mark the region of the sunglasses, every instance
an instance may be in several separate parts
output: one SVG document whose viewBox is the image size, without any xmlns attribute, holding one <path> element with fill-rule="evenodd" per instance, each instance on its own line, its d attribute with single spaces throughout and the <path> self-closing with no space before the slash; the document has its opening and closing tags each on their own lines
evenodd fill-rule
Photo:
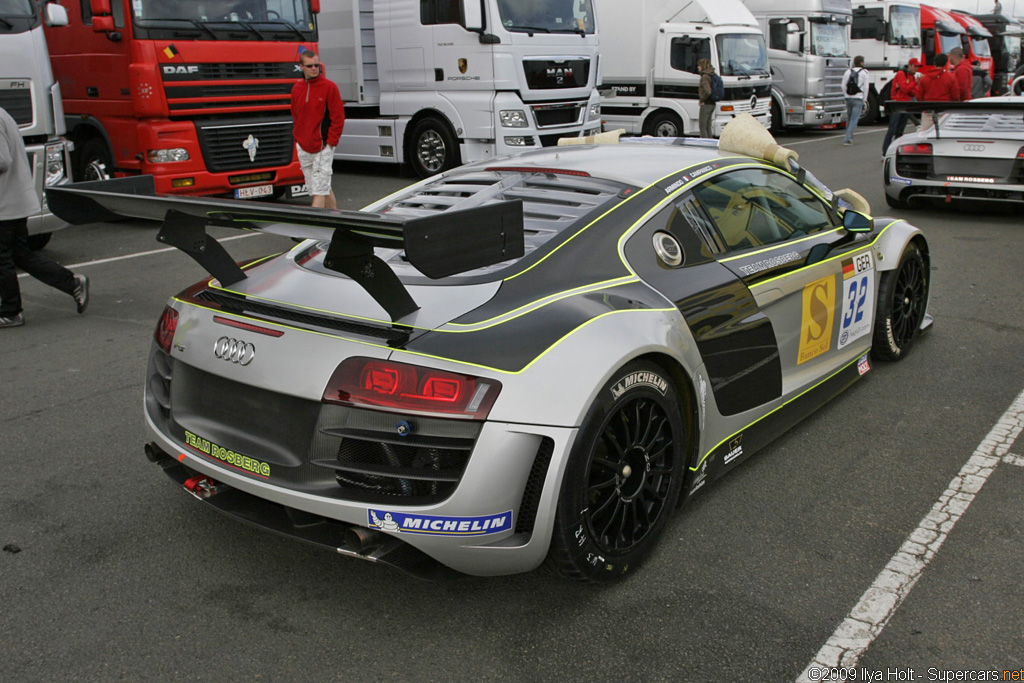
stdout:
<svg viewBox="0 0 1024 683">
<path fill-rule="evenodd" d="M 306 65 L 308 64 L 301 64 L 302 68 L 317 69 L 318 69 L 322 66 L 319 64 L 312 64 Z"/>
</svg>

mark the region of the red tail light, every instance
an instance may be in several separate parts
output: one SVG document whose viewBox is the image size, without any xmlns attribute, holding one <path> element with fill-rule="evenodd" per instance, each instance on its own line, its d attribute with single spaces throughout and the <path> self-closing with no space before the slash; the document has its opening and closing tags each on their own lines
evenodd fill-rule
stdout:
<svg viewBox="0 0 1024 683">
<path fill-rule="evenodd" d="M 481 420 L 486 418 L 500 390 L 500 383 L 494 380 L 447 372 L 398 362 L 356 357 L 345 360 L 336 368 L 324 392 L 322 401 L 344 405 L 373 407 L 393 411 L 441 414 L 445 416 Z"/>
<path fill-rule="evenodd" d="M 1017 157 L 1020 158 L 1024 158 L 1024 147 L 1022 147 L 1018 152 Z"/>
<path fill-rule="evenodd" d="M 155 341 L 167 354 L 171 354 L 171 349 L 178 322 L 178 312 L 167 305 L 159 321 L 154 334 Z"/>
<path fill-rule="evenodd" d="M 898 154 L 919 155 L 931 155 L 933 152 L 931 143 L 912 143 L 901 145 L 898 149 Z"/>
</svg>

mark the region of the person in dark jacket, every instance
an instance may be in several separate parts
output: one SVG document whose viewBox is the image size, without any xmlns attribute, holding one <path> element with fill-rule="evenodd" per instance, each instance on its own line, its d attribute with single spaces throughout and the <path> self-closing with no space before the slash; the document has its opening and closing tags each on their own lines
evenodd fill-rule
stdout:
<svg viewBox="0 0 1024 683">
<path fill-rule="evenodd" d="M 83 275 L 78 275 L 30 248 L 28 242 L 28 217 L 41 209 L 34 185 L 26 149 L 16 122 L 4 109 L 0 107 L 0 328 L 16 327 L 24 324 L 21 294 L 17 274 L 18 267 L 37 279 L 72 296 L 76 303 L 78 313 L 84 313 L 88 302 L 88 279 Z"/>
<path fill-rule="evenodd" d="M 962 48 L 956 47 L 950 50 L 948 57 L 952 72 L 957 82 L 959 93 L 959 100 L 964 101 L 970 99 L 973 85 L 973 69 L 970 64 L 965 58 Z"/>
<path fill-rule="evenodd" d="M 300 54 L 299 61 L 303 77 L 291 90 L 291 111 L 294 126 L 293 135 L 296 142 L 298 157 L 314 207 L 337 209 L 337 202 L 331 186 L 334 151 L 342 134 L 345 120 L 344 105 L 337 85 L 326 77 L 317 54 L 307 49 Z"/>
<path fill-rule="evenodd" d="M 700 74 L 700 79 L 698 95 L 699 99 L 699 130 L 701 138 L 713 138 L 713 119 L 716 108 L 712 95 L 713 91 L 712 78 L 715 70 L 710 60 L 705 57 L 697 61 Z"/>
<path fill-rule="evenodd" d="M 911 57 L 905 70 L 898 70 L 893 78 L 890 94 L 890 100 L 897 102 L 909 102 L 918 95 L 917 71 L 920 64 L 919 60 Z M 889 127 L 883 142 L 882 153 L 885 154 L 891 141 L 902 136 L 904 132 L 908 116 L 902 109 L 889 114 Z"/>
</svg>

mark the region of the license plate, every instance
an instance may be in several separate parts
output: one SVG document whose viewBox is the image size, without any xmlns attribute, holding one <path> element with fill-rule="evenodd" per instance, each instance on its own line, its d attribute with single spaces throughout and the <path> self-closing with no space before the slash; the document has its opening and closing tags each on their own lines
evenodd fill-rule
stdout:
<svg viewBox="0 0 1024 683">
<path fill-rule="evenodd" d="M 252 186 L 237 188 L 235 191 L 235 198 L 240 199 L 256 198 L 257 197 L 269 196 L 273 194 L 273 185 L 269 184 L 264 185 Z"/>
</svg>

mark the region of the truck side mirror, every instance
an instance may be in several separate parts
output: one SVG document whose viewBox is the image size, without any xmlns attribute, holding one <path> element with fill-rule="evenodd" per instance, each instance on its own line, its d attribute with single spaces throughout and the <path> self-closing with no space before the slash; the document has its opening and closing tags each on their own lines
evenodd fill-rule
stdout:
<svg viewBox="0 0 1024 683">
<path fill-rule="evenodd" d="M 786 51 L 791 53 L 798 54 L 802 52 L 801 47 L 801 34 L 792 32 L 787 34 L 786 39 Z"/>
<path fill-rule="evenodd" d="M 94 32 L 99 33 L 109 33 L 114 32 L 115 28 L 114 24 L 114 20 L 112 16 L 98 16 L 94 15 L 92 18 L 92 27 Z"/>
<path fill-rule="evenodd" d="M 483 15 L 482 6 L 480 0 L 463 0 L 463 16 L 464 20 L 463 27 L 470 31 L 479 31 L 483 30 Z"/>
<path fill-rule="evenodd" d="M 310 0 L 310 9 L 313 14 L 319 14 L 321 10 L 320 0 Z"/>
<path fill-rule="evenodd" d="M 111 4 L 110 0 L 90 0 L 91 13 L 93 17 L 102 16 L 110 16 L 112 13 Z M 112 26 L 110 30 L 114 30 Z"/>
<path fill-rule="evenodd" d="M 54 27 L 67 26 L 69 22 L 67 11 L 63 6 L 55 3 L 46 3 L 46 21 L 48 26 Z"/>
</svg>

